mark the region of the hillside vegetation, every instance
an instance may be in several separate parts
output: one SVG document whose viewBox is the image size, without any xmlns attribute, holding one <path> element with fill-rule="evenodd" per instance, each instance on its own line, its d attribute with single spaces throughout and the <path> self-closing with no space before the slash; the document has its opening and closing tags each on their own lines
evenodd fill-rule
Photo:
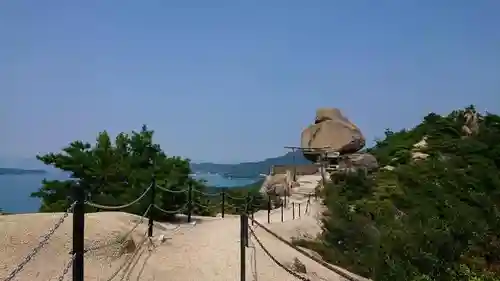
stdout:
<svg viewBox="0 0 500 281">
<path fill-rule="evenodd" d="M 372 175 L 358 174 L 346 175 L 332 179 L 332 183 L 324 189 L 324 203 L 328 209 L 323 216 L 323 232 L 317 241 L 301 241 L 297 242 L 318 251 L 326 260 L 376 281 L 403 280 L 419 281 L 428 280 L 500 280 L 500 197 L 500 116 L 489 113 L 479 117 L 479 129 L 474 135 L 463 137 L 464 110 L 457 110 L 446 116 L 430 114 L 414 129 L 395 132 L 387 130 L 384 139 L 379 140 L 369 151 L 377 157 L 382 166 L 389 165 L 395 168 L 391 170 L 382 169 Z M 427 136 L 427 146 L 420 150 L 430 156 L 424 160 L 412 160 L 412 147 Z"/>
</svg>

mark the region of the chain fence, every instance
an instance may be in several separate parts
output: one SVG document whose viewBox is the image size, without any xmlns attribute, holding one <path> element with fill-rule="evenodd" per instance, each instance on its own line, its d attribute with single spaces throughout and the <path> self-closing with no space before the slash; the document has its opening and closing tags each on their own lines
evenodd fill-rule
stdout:
<svg viewBox="0 0 500 281">
<path fill-rule="evenodd" d="M 64 213 L 58 220 L 55 224 L 45 235 L 41 236 L 40 240 L 37 246 L 35 246 L 29 254 L 25 256 L 25 257 L 10 273 L 3 281 L 10 281 L 14 279 L 18 273 L 22 271 L 25 266 L 34 258 L 45 245 L 47 245 L 50 239 L 56 231 L 63 223 L 68 216 L 70 212 L 72 212 L 76 204 L 75 201 Z"/>
<path fill-rule="evenodd" d="M 241 234 L 243 242 L 247 248 L 250 240 L 248 235 L 255 240 L 255 241 L 263 251 L 273 262 L 277 266 L 281 268 L 297 279 L 305 281 L 313 281 L 310 277 L 304 275 L 296 272 L 282 263 L 267 249 L 259 238 L 255 231 L 256 228 L 260 228 L 277 240 L 298 252 L 307 258 L 317 263 L 337 275 L 339 275 L 349 281 L 360 281 L 364 280 L 348 273 L 335 267 L 321 259 L 313 255 L 301 248 L 293 244 L 285 238 L 277 234 L 261 223 L 250 217 L 246 217 L 240 221 L 246 221 L 246 225 L 242 225 L 242 231 L 246 232 Z M 248 220 L 252 222 L 253 227 L 248 224 Z"/>
<path fill-rule="evenodd" d="M 144 233 L 144 234 L 141 240 L 135 250 L 130 254 L 128 258 L 124 260 L 121 264 L 108 278 L 102 280 L 111 281 L 117 277 L 120 272 L 123 271 L 123 275 L 121 279 L 118 280 L 124 280 L 125 274 L 126 274 L 128 269 L 132 264 L 133 262 L 139 258 L 138 255 L 142 249 L 144 245 L 148 239 L 147 233 Z"/>
<path fill-rule="evenodd" d="M 157 188 L 162 191 L 173 194 L 177 194 L 186 193 L 189 191 L 189 188 L 185 188 L 180 190 L 174 190 L 163 187 L 159 185 L 156 185 L 156 189 Z M 195 188 L 194 190 L 196 190 Z"/>
<path fill-rule="evenodd" d="M 188 209 L 188 204 L 187 202 L 184 206 L 176 210 L 165 210 L 160 207 L 157 204 L 153 205 L 154 208 L 165 214 L 170 215 L 175 214 L 179 214 L 187 211 Z"/>
<path fill-rule="evenodd" d="M 152 210 L 154 209 L 166 215 L 187 214 L 188 223 L 191 222 L 191 217 L 196 208 L 204 211 L 208 213 L 216 208 L 220 208 L 220 213 L 223 219 L 226 212 L 230 210 L 239 214 L 251 214 L 253 223 L 253 216 L 255 211 L 259 210 L 262 206 L 257 205 L 263 202 L 256 202 L 255 196 L 238 196 L 231 194 L 224 189 L 220 192 L 215 192 L 211 193 L 189 187 L 184 189 L 176 190 L 169 189 L 153 183 L 148 187 L 135 199 L 126 204 L 110 206 L 87 200 L 81 188 L 79 197 L 75 195 L 75 200 L 54 225 L 45 235 L 41 236 L 38 244 L 8 275 L 3 281 L 12 281 L 49 241 L 58 228 L 62 225 L 71 212 L 73 215 L 73 248 L 70 259 L 65 265 L 57 280 L 62 281 L 68 273 L 70 268 L 80 267 L 83 273 L 83 256 L 88 253 L 102 249 L 122 242 L 118 241 L 113 242 L 86 248 L 84 246 L 84 205 L 107 211 L 119 211 L 128 208 L 141 202 L 146 198 L 146 195 L 151 193 L 150 201 L 146 209 L 140 217 L 126 233 L 121 241 L 125 240 L 148 218 L 148 231 L 146 237 L 150 239 L 153 235 L 153 226 L 154 222 L 152 214 Z M 179 208 L 174 210 L 166 210 L 160 206 L 155 202 L 156 196 L 155 190 L 173 194 L 187 194 L 187 202 Z M 282 222 L 284 208 L 282 199 L 280 208 L 272 210 L 271 200 L 269 197 L 267 203 L 268 223 L 270 219 L 271 212 L 282 211 Z M 295 207 L 299 205 L 299 217 L 300 215 L 300 204 L 306 203 L 306 213 L 310 199 L 306 202 L 293 202 L 293 219 L 295 219 Z M 72 280 L 83 281 L 83 274 L 79 274 L 82 276 Z M 116 274 L 105 280 L 111 280 L 116 277 Z M 75 238 L 79 240 L 75 245 Z M 205 199 L 204 203 L 199 199 Z M 118 271 L 123 269 L 124 264 Z M 141 248 L 137 247 L 136 252 Z M 215 204 L 210 203 L 215 200 Z M 133 260 L 133 255 L 129 258 Z M 80 247 L 75 248 L 78 244 Z"/>
<path fill-rule="evenodd" d="M 312 280 L 300 274 L 295 272 L 291 269 L 284 265 L 275 257 L 271 254 L 269 250 L 265 247 L 261 241 L 257 236 L 254 231 L 250 226 L 248 229 L 249 230 L 251 235 L 255 240 L 259 246 L 270 259 L 278 266 L 283 269 L 291 275 L 303 281 L 310 281 Z"/>
<path fill-rule="evenodd" d="M 119 210 L 127 208 L 141 201 L 147 194 L 150 190 L 151 190 L 152 186 L 149 186 L 139 197 L 132 201 L 126 204 L 116 206 L 112 206 L 102 205 L 89 201 L 85 201 L 85 205 L 86 204 L 92 207 L 100 209 L 112 211 L 115 210 Z"/>
<path fill-rule="evenodd" d="M 63 281 L 66 275 L 68 274 L 69 270 L 73 265 L 73 263 L 75 260 L 76 255 L 73 254 L 70 259 L 66 264 L 62 272 L 57 279 L 59 281 Z"/>
<path fill-rule="evenodd" d="M 106 248 L 116 245 L 129 238 L 132 233 L 143 223 L 146 218 L 152 207 L 152 205 L 149 205 L 145 212 L 141 215 L 139 220 L 133 225 L 131 229 L 126 232 L 121 238 L 120 241 L 114 241 L 109 243 L 105 243 L 105 244 L 87 248 L 84 250 L 85 254 L 89 252 L 97 251 Z"/>
</svg>

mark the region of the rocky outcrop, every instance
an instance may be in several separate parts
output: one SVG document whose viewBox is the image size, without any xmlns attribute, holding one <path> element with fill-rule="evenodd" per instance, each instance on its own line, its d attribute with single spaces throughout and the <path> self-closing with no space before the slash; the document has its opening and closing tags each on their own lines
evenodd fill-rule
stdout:
<svg viewBox="0 0 500 281">
<path fill-rule="evenodd" d="M 395 167 L 390 165 L 385 165 L 387 166 L 383 166 L 381 169 L 381 170 L 392 171 L 396 168 Z"/>
<path fill-rule="evenodd" d="M 281 197 L 284 196 L 290 196 L 292 188 L 297 184 L 293 182 L 292 172 L 288 171 L 284 174 L 266 175 L 265 179 L 261 187 L 260 192 L 261 194 L 274 197 L 277 196 Z"/>
<path fill-rule="evenodd" d="M 350 163 L 352 167 L 359 168 L 357 169 L 362 168 L 369 172 L 377 170 L 379 166 L 377 159 L 372 154 L 366 153 L 356 153 L 349 155 L 345 155 L 346 161 Z"/>
<path fill-rule="evenodd" d="M 335 173 L 354 173 L 361 170 L 367 173 L 375 171 L 379 168 L 378 160 L 372 154 L 366 153 L 355 153 L 351 154 L 342 155 L 338 160 L 338 164 L 334 172 Z"/>
<path fill-rule="evenodd" d="M 359 128 L 344 116 L 338 108 L 319 108 L 316 112 L 315 122 L 302 131 L 301 138 L 301 146 L 304 150 L 304 156 L 309 160 L 314 162 L 318 161 L 320 155 L 325 152 L 334 151 L 344 154 L 355 153 L 364 147 L 365 143 L 365 139 Z"/>
<path fill-rule="evenodd" d="M 412 160 L 416 161 L 420 160 L 424 160 L 428 158 L 430 156 L 426 153 L 421 152 L 417 151 L 414 151 L 416 152 L 412 152 Z"/>
<path fill-rule="evenodd" d="M 413 161 L 424 160 L 428 158 L 430 156 L 426 153 L 421 151 L 426 149 L 428 145 L 427 142 L 427 136 L 424 136 L 420 141 L 414 144 L 411 152 L 411 156 Z"/>
<path fill-rule="evenodd" d="M 466 137 L 477 134 L 479 130 L 479 119 L 478 113 L 471 109 L 467 109 L 464 113 L 464 124 L 462 127 L 462 131 L 464 135 Z"/>
</svg>

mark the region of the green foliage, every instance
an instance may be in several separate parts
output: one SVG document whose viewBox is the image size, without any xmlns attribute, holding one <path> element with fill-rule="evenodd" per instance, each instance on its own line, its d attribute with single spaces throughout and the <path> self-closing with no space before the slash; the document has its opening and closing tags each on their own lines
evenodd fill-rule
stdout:
<svg viewBox="0 0 500 281">
<path fill-rule="evenodd" d="M 106 131 L 99 133 L 94 145 L 78 141 L 73 142 L 59 153 L 51 153 L 36 157 L 42 162 L 70 173 L 72 180 L 60 181 L 45 181 L 39 191 L 32 193 L 33 197 L 42 198 L 41 212 L 52 212 L 63 211 L 69 207 L 72 195 L 72 186 L 77 182 L 84 188 L 91 201 L 104 205 L 120 205 L 132 201 L 145 191 L 154 179 L 157 184 L 171 190 L 178 190 L 185 189 L 189 184 L 194 189 L 203 191 L 205 186 L 189 177 L 190 171 L 189 160 L 178 157 L 170 157 L 165 154 L 159 145 L 153 142 L 153 131 L 144 126 L 139 132 L 121 133 L 112 141 L 109 135 Z M 172 211 L 183 207 L 187 201 L 186 193 L 173 194 L 157 190 L 155 202 L 162 209 Z M 143 214 L 151 201 L 148 198 L 122 211 L 138 214 Z M 153 213 L 156 218 L 164 218 L 162 214 L 153 209 Z M 203 200 L 197 193 L 193 193 L 195 202 Z M 93 208 L 88 207 L 87 211 L 97 211 Z"/>
<path fill-rule="evenodd" d="M 481 117 L 478 134 L 470 137 L 461 137 L 463 111 L 456 111 L 445 117 L 430 113 L 415 129 L 396 132 L 386 130 L 386 137 L 369 150 L 380 160 L 382 165 L 390 164 L 397 168 L 392 171 L 381 171 L 367 176 L 363 174 L 338 176 L 323 192 L 324 203 L 327 207 L 323 221 L 323 232 L 319 241 L 313 242 L 302 241 L 298 242 L 316 250 L 327 260 L 359 274 L 377 280 L 484 280 L 492 281 L 500 275 L 500 117 L 491 113 Z M 412 146 L 426 135 L 428 144 L 424 152 L 431 156 L 426 160 L 411 162 L 410 151 Z"/>
<path fill-rule="evenodd" d="M 238 214 L 247 209 L 253 211 L 255 211 L 267 209 L 267 199 L 259 192 L 261 185 L 262 187 L 263 180 L 259 180 L 254 183 L 247 185 L 239 187 L 227 188 L 213 188 L 213 192 L 218 193 L 224 191 L 226 195 L 224 204 L 225 203 L 224 207 L 225 213 L 230 214 Z M 217 206 L 220 206 L 222 197 L 216 197 L 218 198 L 213 198 L 211 202 Z M 218 211 L 220 211 L 220 207 L 218 207 Z"/>
<path fill-rule="evenodd" d="M 98 204 L 111 206 L 122 205 L 132 201 L 142 194 L 153 182 L 157 185 L 169 190 L 176 191 L 192 188 L 192 213 L 196 215 L 213 216 L 221 211 L 221 196 L 210 196 L 206 194 L 220 193 L 220 189 L 207 187 L 204 182 L 192 179 L 189 175 L 191 173 L 189 160 L 178 157 L 170 157 L 165 154 L 159 145 L 153 142 L 154 131 L 143 126 L 140 132 L 120 133 L 113 141 L 106 131 L 99 133 L 94 145 L 78 141 L 73 142 L 59 153 L 52 153 L 36 157 L 47 165 L 51 165 L 70 174 L 71 179 L 64 181 L 55 180 L 51 181 L 44 180 L 41 188 L 30 196 L 41 198 L 42 203 L 40 208 L 40 212 L 60 212 L 66 210 L 72 201 L 72 190 L 77 183 L 84 188 L 89 200 Z M 254 210 L 267 207 L 267 203 L 258 191 L 262 182 L 257 182 L 247 186 L 226 190 L 225 213 L 240 213 L 246 209 L 250 208 Z M 169 193 L 156 188 L 155 204 L 164 210 L 173 211 L 185 208 L 188 201 L 188 193 Z M 141 215 L 145 212 L 151 201 L 148 196 L 136 204 L 120 211 Z M 155 219 L 172 219 L 175 214 L 167 215 L 153 208 L 151 211 Z M 86 206 L 86 212 L 92 212 L 100 210 Z M 250 200 L 251 207 L 247 207 Z"/>
</svg>

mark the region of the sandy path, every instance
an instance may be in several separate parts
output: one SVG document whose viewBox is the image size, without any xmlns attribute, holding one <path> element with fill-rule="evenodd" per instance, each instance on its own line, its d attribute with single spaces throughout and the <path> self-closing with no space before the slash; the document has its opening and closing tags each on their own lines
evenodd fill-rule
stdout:
<svg viewBox="0 0 500 281">
<path fill-rule="evenodd" d="M 239 280 L 240 268 L 239 239 L 239 216 L 226 216 L 225 218 L 203 219 L 195 225 L 184 225 L 176 231 L 156 229 L 154 243 L 146 242 L 128 267 L 118 273 L 112 280 L 159 281 L 192 281 Z M 68 253 L 71 247 L 71 217 L 69 217 L 47 246 L 31 261 L 19 275 L 19 281 L 48 280 L 56 280 L 68 258 Z M 284 270 L 275 265 L 257 245 L 255 250 L 247 247 L 247 280 L 273 281 L 278 280 L 297 280 Z M 256 232 L 264 244 L 281 262 L 288 263 L 292 262 L 294 257 L 298 257 L 308 269 L 331 281 L 343 280 L 306 258 L 258 228 Z M 36 245 L 37 235 L 20 235 L 20 240 L 15 240 L 13 235 L 2 241 L 2 252 L 0 256 L 0 279 L 5 278 L 10 270 L 30 249 Z M 103 253 L 96 252 L 89 255 L 85 261 L 85 280 L 108 280 L 119 267 L 131 258 L 131 254 L 117 258 L 109 257 L 109 252 Z M 87 236 L 106 237 L 105 233 L 123 232 L 133 224 L 127 221 L 130 215 L 121 213 L 102 213 L 87 219 Z M 9 231 L 21 231 L 25 233 L 33 233 L 33 228 L 44 229 L 59 216 L 48 214 L 37 214 L 35 215 L 9 216 L 0 221 L 1 229 L 9 224 Z M 134 234 L 134 240 L 139 243 L 141 235 L 146 229 L 144 224 Z M 266 221 L 267 212 L 258 212 L 255 217 L 259 220 Z M 30 216 L 35 216 L 38 223 L 26 224 Z M 299 224 L 299 220 L 270 225 Z M 163 234 L 167 238 L 165 242 L 159 244 L 158 237 Z M 70 280 L 71 272 L 64 280 Z M 277 222 L 280 217 L 273 217 Z M 8 241 L 14 242 L 10 247 Z M 256 268 L 251 267 L 255 262 Z"/>
<path fill-rule="evenodd" d="M 240 266 L 239 237 L 239 216 L 229 216 L 222 219 L 200 222 L 191 230 L 176 234 L 169 240 L 156 248 L 155 252 L 148 261 L 145 272 L 150 267 L 154 267 L 159 270 L 157 265 L 161 265 L 161 271 L 156 272 L 164 276 L 161 278 L 151 279 L 143 277 L 139 280 L 159 280 L 180 281 L 211 280 L 230 281 L 239 280 Z M 269 259 L 256 243 L 252 240 L 254 247 L 247 248 L 247 280 L 259 280 L 263 281 L 280 280 L 301 280 L 292 276 Z M 308 270 L 323 278 L 314 280 L 328 280 L 332 281 L 343 280 L 336 274 L 315 263 L 260 229 L 256 229 L 256 233 L 266 248 L 283 263 L 288 264 L 296 257 L 303 262 Z M 262 212 L 257 215 L 258 218 L 264 217 Z M 298 224 L 298 220 L 288 222 Z"/>
<path fill-rule="evenodd" d="M 85 260 L 85 281 L 103 280 L 140 281 L 239 281 L 240 271 L 240 217 L 227 214 L 225 218 L 199 218 L 196 224 L 171 225 L 162 224 L 154 230 L 154 239 L 145 241 L 135 252 L 121 256 L 116 255 L 117 247 L 89 253 Z M 39 235 L 52 226 L 61 214 L 31 214 L 23 215 L 0 216 L 0 227 L 2 231 L 0 239 L 0 280 L 4 279 L 10 271 L 37 243 Z M 70 215 L 48 244 L 25 268 L 18 276 L 17 281 L 56 280 L 69 256 L 71 245 L 71 223 L 72 219 Z M 313 202 L 309 216 L 302 214 L 301 218 L 293 220 L 291 207 L 284 210 L 284 220 L 282 224 L 280 210 L 272 211 L 271 224 L 267 224 L 267 211 L 259 211 L 254 218 L 282 236 L 288 238 L 306 233 L 312 236 L 320 230 L 315 214 L 322 212 L 319 204 Z M 118 235 L 125 233 L 133 226 L 137 216 L 123 213 L 113 212 L 86 214 L 86 237 L 88 244 L 111 240 Z M 305 265 L 309 276 L 313 281 L 320 280 L 336 281 L 344 279 L 286 245 L 261 229 L 256 228 L 255 232 L 266 248 L 283 264 L 291 264 L 296 257 Z M 260 281 L 290 281 L 299 280 L 275 264 L 252 239 L 246 255 L 247 280 Z M 143 223 L 133 234 L 134 241 L 139 245 L 147 227 Z M 163 242 L 159 242 L 160 235 L 168 238 Z M 71 280 L 71 270 L 64 280 Z M 117 275 L 113 273 L 122 268 Z"/>
</svg>

